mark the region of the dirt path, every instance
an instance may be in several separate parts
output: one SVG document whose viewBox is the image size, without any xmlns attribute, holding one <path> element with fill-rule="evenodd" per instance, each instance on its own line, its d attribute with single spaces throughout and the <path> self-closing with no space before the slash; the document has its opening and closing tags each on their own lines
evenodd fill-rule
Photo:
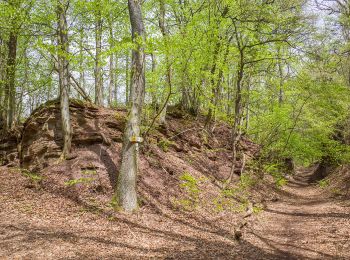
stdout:
<svg viewBox="0 0 350 260">
<path fill-rule="evenodd" d="M 282 194 L 277 202 L 269 202 L 266 211 L 252 217 L 252 222 L 245 230 L 242 238 L 238 243 L 234 238 L 234 226 L 237 221 L 237 215 L 228 216 L 222 221 L 199 218 L 195 213 L 187 215 L 183 213 L 178 215 L 156 213 L 143 208 L 137 214 L 109 216 L 102 212 L 94 211 L 58 195 L 28 187 L 27 180 L 20 175 L 11 172 L 0 166 L 0 259 L 200 259 L 343 259 L 350 259 L 350 216 L 349 207 L 342 207 L 339 201 L 332 200 L 321 194 L 320 189 L 307 183 L 307 177 L 298 177 L 283 188 Z"/>
<path fill-rule="evenodd" d="M 283 188 L 282 195 L 277 202 L 272 202 L 267 205 L 267 209 L 258 217 L 257 221 L 254 225 L 250 227 L 245 239 L 256 246 L 274 254 L 280 259 L 350 259 L 350 208 L 344 206 L 342 201 L 333 199 L 323 193 L 321 188 L 314 184 L 309 183 L 310 173 L 305 170 L 300 172 Z"/>
</svg>

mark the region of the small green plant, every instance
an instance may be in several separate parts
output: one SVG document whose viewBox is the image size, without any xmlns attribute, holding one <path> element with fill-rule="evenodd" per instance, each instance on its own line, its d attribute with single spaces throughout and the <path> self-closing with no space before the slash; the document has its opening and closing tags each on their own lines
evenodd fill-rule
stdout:
<svg viewBox="0 0 350 260">
<path fill-rule="evenodd" d="M 165 138 L 162 139 L 162 140 L 158 142 L 158 146 L 165 152 L 167 152 L 168 151 L 170 146 L 173 144 L 174 144 L 174 142 L 169 140 Z"/>
<path fill-rule="evenodd" d="M 201 192 L 200 187 L 199 189 L 199 184 L 201 180 L 196 178 L 189 173 L 188 172 L 184 172 L 179 178 L 181 182 L 179 186 L 180 186 L 180 188 L 184 190 L 188 197 L 179 199 L 174 198 L 173 201 L 174 206 L 177 206 L 181 208 L 189 211 L 194 209 L 198 206 L 200 201 L 199 196 Z"/>
<path fill-rule="evenodd" d="M 331 191 L 334 195 L 339 196 L 343 195 L 342 191 L 338 188 L 332 188 Z"/>
<path fill-rule="evenodd" d="M 109 201 L 109 206 L 113 208 L 115 210 L 119 210 L 119 204 L 118 197 L 115 193 L 112 197 L 110 203 Z"/>
<path fill-rule="evenodd" d="M 253 207 L 253 212 L 254 214 L 258 214 L 262 212 L 263 210 L 263 206 L 259 204 L 254 206 Z"/>
<path fill-rule="evenodd" d="M 38 184 L 39 183 L 43 180 L 43 176 L 41 176 L 41 175 L 37 173 L 31 172 L 30 171 L 25 169 L 21 169 L 21 172 L 23 175 L 31 180 L 31 182 Z"/>
<path fill-rule="evenodd" d="M 250 174 L 242 174 L 240 177 L 240 185 L 239 183 L 240 188 L 245 189 L 246 189 L 254 185 L 256 182 L 252 177 Z"/>
<path fill-rule="evenodd" d="M 188 172 L 184 172 L 179 178 L 182 182 L 180 185 L 180 187 L 184 188 L 191 196 L 191 197 L 195 198 L 199 196 L 200 190 L 198 186 L 199 180 L 197 179 L 189 173 Z"/>
<path fill-rule="evenodd" d="M 272 176 L 275 182 L 275 184 L 277 188 L 281 188 L 282 187 L 288 183 L 288 181 L 283 175 L 280 169 L 282 169 L 281 168 L 280 164 L 267 164 L 269 165 L 265 165 L 264 170 Z"/>
<path fill-rule="evenodd" d="M 28 178 L 32 185 L 37 189 L 39 188 L 41 183 L 44 178 L 43 176 L 42 176 L 38 173 L 32 172 L 28 170 L 24 169 L 20 169 L 19 172 L 24 176 Z"/>
<path fill-rule="evenodd" d="M 124 115 L 118 112 L 117 113 L 116 112 L 114 116 L 117 121 L 122 121 L 126 119 Z"/>
<path fill-rule="evenodd" d="M 288 182 L 288 180 L 282 175 L 276 175 L 278 176 L 274 176 L 275 182 L 275 184 L 277 188 L 281 188 L 287 184 Z"/>
<path fill-rule="evenodd" d="M 97 171 L 95 170 L 84 169 L 86 170 L 82 170 L 82 174 L 87 175 L 96 175 L 97 173 Z"/>
<path fill-rule="evenodd" d="M 221 194 L 225 197 L 233 198 L 236 194 L 238 191 L 238 189 L 236 188 L 225 188 L 227 189 L 223 189 L 221 192 Z"/>
<path fill-rule="evenodd" d="M 323 179 L 318 181 L 318 186 L 323 189 L 329 186 L 330 184 L 328 180 L 327 179 Z"/>
<path fill-rule="evenodd" d="M 64 182 L 65 185 L 68 186 L 73 186 L 79 184 L 83 184 L 90 183 L 95 180 L 92 178 L 79 178 L 77 179 L 72 179 Z"/>
<path fill-rule="evenodd" d="M 217 196 L 213 201 L 214 209 L 216 213 L 219 213 L 225 210 L 233 210 L 237 211 L 235 205 L 236 207 L 235 202 L 232 198 L 233 197 L 227 197 L 222 194 L 220 195 L 222 196 Z"/>
</svg>

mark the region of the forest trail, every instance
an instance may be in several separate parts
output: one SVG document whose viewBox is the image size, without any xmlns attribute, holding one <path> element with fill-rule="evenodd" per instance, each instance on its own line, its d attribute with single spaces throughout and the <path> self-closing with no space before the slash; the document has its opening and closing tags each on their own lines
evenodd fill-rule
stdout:
<svg viewBox="0 0 350 260">
<path fill-rule="evenodd" d="M 261 213 L 256 222 L 250 227 L 245 239 L 259 248 L 263 248 L 273 254 L 280 255 L 280 259 L 350 259 L 350 219 L 349 202 L 338 200 L 330 197 L 316 184 L 311 182 L 312 170 L 308 169 L 303 169 L 298 171 L 294 178 L 291 179 L 281 192 L 281 197 L 275 202 L 270 202 L 265 210 Z"/>
<path fill-rule="evenodd" d="M 308 182 L 309 172 L 301 172 L 282 189 L 277 202 L 269 202 L 265 211 L 250 217 L 248 226 L 244 230 L 242 238 L 237 242 L 233 237 L 233 228 L 238 221 L 230 218 L 224 223 L 217 221 L 204 221 L 193 214 L 181 215 L 152 213 L 143 207 L 137 214 L 129 215 L 119 214 L 112 216 L 99 211 L 94 211 L 58 195 L 29 187 L 26 179 L 17 173 L 0 166 L 0 185 L 0 259 L 200 259 L 346 259 L 350 259 L 350 218 L 349 205 L 341 204 L 346 202 L 330 198 L 317 186 Z"/>
</svg>

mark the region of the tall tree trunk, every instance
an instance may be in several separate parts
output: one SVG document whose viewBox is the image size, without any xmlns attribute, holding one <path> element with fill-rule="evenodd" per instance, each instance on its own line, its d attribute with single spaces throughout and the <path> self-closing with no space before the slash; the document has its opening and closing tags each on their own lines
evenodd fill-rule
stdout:
<svg viewBox="0 0 350 260">
<path fill-rule="evenodd" d="M 58 46 L 59 50 L 58 55 L 59 84 L 60 86 L 60 103 L 61 117 L 63 137 L 63 151 L 60 159 L 65 159 L 69 156 L 71 149 L 72 132 L 70 120 L 69 105 L 69 72 L 68 68 L 69 64 L 67 58 L 68 50 L 68 31 L 67 24 L 66 13 L 68 6 L 68 0 L 59 0 L 57 5 L 58 23 Z"/>
<path fill-rule="evenodd" d="M 278 62 L 278 66 L 279 76 L 280 80 L 279 85 L 278 102 L 280 106 L 282 105 L 283 101 L 283 91 L 284 79 L 282 63 L 281 56 L 281 51 L 279 47 L 278 50 L 278 58 L 279 58 L 277 62 Z"/>
<path fill-rule="evenodd" d="M 211 106 L 208 113 L 206 120 L 205 125 L 206 128 L 210 129 L 212 119 L 216 117 L 216 111 L 220 98 L 221 85 L 223 78 L 223 68 L 221 65 L 219 68 L 219 72 L 217 76 L 216 75 L 217 69 L 218 71 L 217 65 L 218 59 L 219 61 L 219 56 L 220 52 L 222 39 L 224 37 L 219 37 L 218 41 L 215 48 L 214 55 L 214 62 L 211 71 L 211 83 L 212 93 Z M 228 40 L 226 48 L 223 59 L 223 64 L 227 63 L 227 59 L 229 52 L 229 46 L 231 42 L 232 38 L 231 36 Z"/>
<path fill-rule="evenodd" d="M 114 69 L 115 73 L 114 78 L 114 99 L 117 106 L 118 104 L 118 88 L 119 90 L 118 83 L 118 79 L 117 75 L 118 69 L 118 55 L 116 54 L 115 53 Z"/>
<path fill-rule="evenodd" d="M 109 59 L 109 76 L 108 101 L 109 107 L 112 107 L 113 103 L 113 91 L 115 87 L 115 74 L 114 57 L 114 53 L 111 53 Z M 113 31 L 112 24 L 110 24 L 109 32 L 110 42 L 110 48 L 114 47 L 113 46 Z M 116 95 L 114 98 L 115 102 L 117 101 Z"/>
<path fill-rule="evenodd" d="M 5 129 L 10 129 L 13 125 L 15 117 L 15 109 L 16 103 L 15 96 L 16 98 L 15 79 L 16 67 L 17 45 L 17 33 L 11 30 L 7 46 L 8 48 L 8 54 L 6 70 L 5 102 L 6 116 L 7 120 L 6 121 Z"/>
<path fill-rule="evenodd" d="M 229 9 L 225 7 L 222 13 L 221 13 L 219 21 L 216 21 L 216 29 L 219 33 L 217 36 L 217 41 L 215 45 L 213 56 L 213 62 L 212 67 L 210 71 L 211 77 L 211 81 L 210 79 L 211 84 L 212 96 L 210 101 L 210 105 L 205 123 L 205 127 L 209 129 L 211 124 L 212 118 L 215 117 L 216 112 L 216 108 L 219 98 L 218 96 L 220 91 L 223 74 L 223 70 L 222 66 L 219 66 L 219 72 L 217 77 L 218 62 L 220 59 L 220 51 L 222 48 L 222 42 L 224 38 L 228 32 L 224 35 L 220 34 L 220 20 L 225 17 Z M 228 41 L 227 46 L 224 57 L 224 64 L 226 63 L 227 57 L 229 53 L 229 45 L 233 37 L 230 37 Z M 218 16 L 217 11 L 215 6 L 214 9 L 214 16 Z"/>
<path fill-rule="evenodd" d="M 122 159 L 121 166 L 118 178 L 118 182 L 117 186 L 118 190 L 118 200 L 119 204 L 125 211 L 130 212 L 137 209 L 136 179 L 138 170 L 138 147 L 140 140 L 140 124 L 145 92 L 145 56 L 143 44 L 139 42 L 145 39 L 145 33 L 140 3 L 138 0 L 128 0 L 128 4 L 130 17 L 130 21 L 132 29 L 132 37 L 133 41 L 136 45 L 136 48 L 132 50 L 131 91 L 131 107 L 129 113 L 129 118 L 124 132 L 122 154 Z"/>
<path fill-rule="evenodd" d="M 129 68 L 130 64 L 129 59 L 129 52 L 126 53 L 126 57 L 125 74 L 125 103 L 128 107 L 129 103 L 130 95 L 130 88 L 129 90 L 130 85 L 129 76 L 130 78 L 129 72 L 130 72 Z"/>
<path fill-rule="evenodd" d="M 163 109 L 160 114 L 159 122 L 162 124 L 166 124 L 166 118 L 168 102 L 172 89 L 172 79 L 171 81 L 172 75 L 172 70 L 169 57 L 169 47 L 168 32 L 165 23 L 165 12 L 166 12 L 164 0 L 160 0 L 160 6 L 159 25 L 163 38 L 165 42 L 165 47 L 166 51 L 165 52 L 166 78 L 166 86 L 169 93 L 162 108 Z"/>
<path fill-rule="evenodd" d="M 84 64 L 84 60 L 83 56 L 84 50 L 83 43 L 84 45 L 84 31 L 83 26 L 81 26 L 79 34 L 80 34 L 79 45 L 80 62 L 79 67 L 79 84 L 81 88 L 85 90 L 85 77 Z"/>
<path fill-rule="evenodd" d="M 1 35 L 0 33 L 0 130 L 4 128 L 6 123 L 6 117 L 5 98 L 5 88 L 4 84 L 5 80 L 5 70 L 6 64 L 5 49 L 5 45 Z"/>
<path fill-rule="evenodd" d="M 151 71 L 153 76 L 150 84 L 153 90 L 151 92 L 151 106 L 155 113 L 159 112 L 157 111 L 159 106 L 158 101 L 157 94 L 156 90 L 157 86 L 154 74 L 156 70 L 157 65 L 156 62 L 156 58 L 153 52 L 150 54 L 151 58 L 151 64 L 152 62 Z"/>
<path fill-rule="evenodd" d="M 29 89 L 28 87 L 29 69 L 29 59 L 27 53 L 27 47 L 26 45 L 24 52 L 24 79 L 22 83 L 21 82 L 20 94 L 19 92 L 18 103 L 17 107 L 16 120 L 17 124 L 20 124 L 21 120 L 21 116 L 23 111 L 23 98 L 25 89 Z"/>
<path fill-rule="evenodd" d="M 237 157 L 238 147 L 241 135 L 241 131 L 242 111 L 242 82 L 244 74 L 244 51 L 240 49 L 240 60 L 238 65 L 237 74 L 235 102 L 235 107 L 234 105 L 235 111 L 234 120 L 232 130 L 232 164 L 229 178 L 226 183 L 226 185 L 230 184 L 234 175 Z"/>
<path fill-rule="evenodd" d="M 95 67 L 94 71 L 95 81 L 95 104 L 99 106 L 103 106 L 103 92 L 102 71 L 102 61 L 101 57 L 102 41 L 102 18 L 100 9 L 101 7 L 99 1 L 98 10 L 96 11 L 95 24 Z"/>
</svg>

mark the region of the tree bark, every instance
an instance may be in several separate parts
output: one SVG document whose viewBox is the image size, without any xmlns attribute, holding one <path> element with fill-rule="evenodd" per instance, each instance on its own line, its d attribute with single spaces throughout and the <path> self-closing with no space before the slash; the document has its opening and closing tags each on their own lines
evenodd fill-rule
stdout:
<svg viewBox="0 0 350 260">
<path fill-rule="evenodd" d="M 84 29 L 82 25 L 81 26 L 79 33 L 80 34 L 79 45 L 79 53 L 80 57 L 79 72 L 79 84 L 81 88 L 85 90 L 86 83 L 85 79 L 84 62 L 83 54 L 84 46 L 83 47 L 84 41 Z"/>
<path fill-rule="evenodd" d="M 125 74 L 125 105 L 128 106 L 129 104 L 129 97 L 130 91 L 129 87 L 130 85 L 129 76 L 130 78 L 129 73 L 129 52 L 126 53 L 126 57 Z"/>
<path fill-rule="evenodd" d="M 10 32 L 9 40 L 7 44 L 8 50 L 8 54 L 6 70 L 6 74 L 5 99 L 6 121 L 5 128 L 6 130 L 10 129 L 13 125 L 15 117 L 15 110 L 16 102 L 15 98 L 16 96 L 15 81 L 16 65 L 17 47 L 17 43 L 18 39 L 17 34 L 13 31 Z"/>
<path fill-rule="evenodd" d="M 114 63 L 115 65 L 114 58 L 114 53 L 111 53 L 109 59 L 109 82 L 108 101 L 109 107 L 112 107 L 113 103 L 113 91 L 115 87 L 115 68 Z M 114 47 L 113 46 L 113 33 L 112 24 L 110 24 L 110 48 Z M 117 96 L 115 95 L 114 99 L 117 104 Z"/>
<path fill-rule="evenodd" d="M 102 67 L 101 63 L 102 63 L 101 57 L 102 41 L 102 18 L 100 8 L 101 8 L 100 3 L 99 3 L 97 7 L 99 9 L 96 11 L 95 24 L 95 67 L 94 71 L 95 81 L 95 104 L 99 106 L 103 106 L 103 91 L 102 72 Z"/>
<path fill-rule="evenodd" d="M 68 0 L 60 0 L 57 5 L 58 23 L 58 67 L 59 75 L 60 97 L 60 104 L 61 116 L 63 139 L 63 149 L 61 159 L 67 159 L 68 155 L 70 154 L 71 148 L 72 132 L 70 120 L 69 105 L 69 71 L 68 69 L 69 63 L 67 59 L 68 49 L 68 32 L 66 14 L 68 4 Z"/>
<path fill-rule="evenodd" d="M 5 114 L 5 104 L 4 89 L 5 73 L 5 66 L 6 62 L 5 51 L 5 45 L 2 37 L 0 33 L 0 130 L 4 128 L 6 115 Z"/>
<path fill-rule="evenodd" d="M 231 183 L 233 176 L 235 172 L 235 168 L 236 164 L 238 147 L 241 136 L 241 131 L 242 109 L 242 82 L 244 74 L 244 52 L 241 48 L 240 51 L 240 60 L 238 65 L 237 74 L 236 88 L 235 103 L 235 110 L 234 121 L 232 129 L 232 164 L 229 178 L 226 183 L 227 186 Z"/>
<path fill-rule="evenodd" d="M 164 0 L 160 0 L 160 6 L 159 25 L 165 44 L 166 51 L 165 52 L 166 75 L 166 86 L 168 90 L 169 93 L 171 93 L 172 87 L 172 79 L 171 81 L 172 75 L 172 70 L 169 58 L 169 51 L 168 32 L 165 23 L 165 12 L 166 12 Z M 166 118 L 168 102 L 169 98 L 166 98 L 163 108 L 163 110 L 161 111 L 159 120 L 160 124 L 166 124 Z"/>
<path fill-rule="evenodd" d="M 121 163 L 121 166 L 118 178 L 117 189 L 119 206 L 124 210 L 128 212 L 136 210 L 138 206 L 136 188 L 136 181 L 138 169 L 138 149 L 140 133 L 140 124 L 145 92 L 145 56 L 143 43 L 139 43 L 145 40 L 145 33 L 140 3 L 138 0 L 128 0 L 128 5 L 132 30 L 132 38 L 137 47 L 132 51 L 131 90 L 131 107 L 129 112 L 129 116 L 124 133 Z"/>
</svg>

